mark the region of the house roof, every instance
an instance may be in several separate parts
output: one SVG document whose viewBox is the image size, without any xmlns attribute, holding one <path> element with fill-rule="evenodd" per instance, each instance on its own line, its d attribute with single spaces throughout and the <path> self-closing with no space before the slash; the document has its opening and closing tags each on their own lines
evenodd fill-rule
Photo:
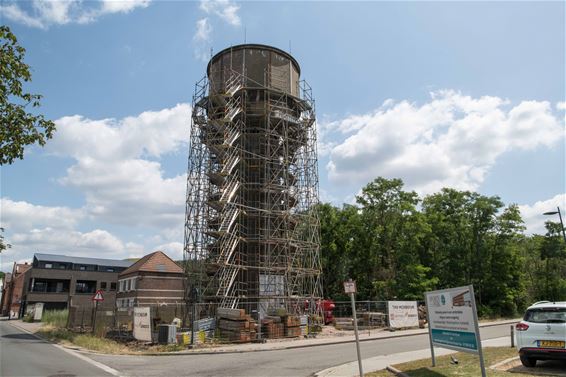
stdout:
<svg viewBox="0 0 566 377">
<path fill-rule="evenodd" d="M 148 272 L 169 273 L 181 274 L 184 272 L 182 268 L 164 253 L 161 251 L 157 251 L 143 257 L 127 269 L 119 274 L 120 276 L 140 271 Z"/>
<path fill-rule="evenodd" d="M 36 253 L 33 257 L 39 261 L 52 262 L 69 263 L 78 264 L 93 265 L 115 267 L 129 267 L 134 263 L 131 261 L 125 260 L 103 259 L 97 258 L 75 257 L 62 255 L 50 254 Z"/>
</svg>

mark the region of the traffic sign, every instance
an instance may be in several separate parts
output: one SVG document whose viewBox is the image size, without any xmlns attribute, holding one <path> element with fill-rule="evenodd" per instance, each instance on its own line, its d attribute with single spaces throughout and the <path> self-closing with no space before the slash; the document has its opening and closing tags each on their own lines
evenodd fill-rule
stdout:
<svg viewBox="0 0 566 377">
<path fill-rule="evenodd" d="M 95 294 L 92 298 L 93 301 L 98 301 L 96 302 L 104 301 L 103 294 L 103 290 L 97 290 Z"/>
<path fill-rule="evenodd" d="M 344 289 L 345 293 L 349 294 L 356 293 L 356 285 L 355 281 L 350 280 L 344 282 Z"/>
</svg>

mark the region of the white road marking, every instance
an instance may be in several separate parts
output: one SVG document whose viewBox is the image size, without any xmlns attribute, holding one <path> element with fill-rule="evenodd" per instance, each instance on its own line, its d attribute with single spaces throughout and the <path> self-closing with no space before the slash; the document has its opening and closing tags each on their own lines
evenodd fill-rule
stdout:
<svg viewBox="0 0 566 377">
<path fill-rule="evenodd" d="M 112 368 L 78 353 L 70 349 L 66 348 L 62 346 L 46 340 L 31 332 L 25 329 L 15 325 L 8 323 L 16 328 L 29 334 L 43 341 L 45 341 L 52 345 L 90 364 L 97 367 L 102 370 L 115 376 L 122 376 L 119 371 Z"/>
</svg>

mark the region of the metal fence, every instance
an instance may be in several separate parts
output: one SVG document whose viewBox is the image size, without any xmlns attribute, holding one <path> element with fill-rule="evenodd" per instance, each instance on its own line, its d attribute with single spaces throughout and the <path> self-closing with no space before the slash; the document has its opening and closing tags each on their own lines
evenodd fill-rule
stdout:
<svg viewBox="0 0 566 377">
<path fill-rule="evenodd" d="M 218 304 L 192 304 L 179 303 L 163 305 L 150 305 L 151 328 L 155 334 L 160 324 L 177 324 L 177 332 L 184 333 L 190 332 L 193 327 L 193 318 L 195 322 L 193 338 L 201 342 L 219 342 L 250 341 L 260 339 L 269 339 L 279 337 L 309 335 L 320 331 L 327 314 L 322 312 L 322 316 L 305 313 L 289 313 L 282 309 L 263 309 L 260 302 L 251 313 L 243 312 L 240 318 L 222 318 L 217 314 Z M 134 314 L 134 306 L 120 308 L 103 304 L 90 307 L 70 307 L 67 328 L 77 332 L 91 332 L 101 336 L 124 340 L 133 340 Z M 387 301 L 357 301 L 356 305 L 357 321 L 361 329 L 387 328 L 389 324 L 389 317 Z M 333 325 L 339 330 L 353 330 L 352 306 L 350 301 L 337 301 L 333 310 Z M 290 323 L 289 315 L 300 319 L 300 323 Z"/>
</svg>

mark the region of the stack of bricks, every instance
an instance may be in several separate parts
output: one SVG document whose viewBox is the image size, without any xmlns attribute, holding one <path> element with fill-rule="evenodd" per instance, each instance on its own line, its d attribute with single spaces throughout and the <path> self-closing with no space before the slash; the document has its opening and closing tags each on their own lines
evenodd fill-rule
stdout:
<svg viewBox="0 0 566 377">
<path fill-rule="evenodd" d="M 277 316 L 268 316 L 262 319 L 262 331 L 265 338 L 269 339 L 273 339 L 282 338 L 284 335 L 284 326 L 281 322 L 281 317 Z"/>
<path fill-rule="evenodd" d="M 244 309 L 240 309 L 218 308 L 217 312 L 219 335 L 222 340 L 233 342 L 249 342 L 256 339 L 256 322 L 250 317 L 252 316 L 246 314 Z"/>
<path fill-rule="evenodd" d="M 288 316 L 281 317 L 284 325 L 285 336 L 288 337 L 298 337 L 302 335 L 301 328 L 300 317 L 292 315 L 286 315 Z"/>
</svg>

